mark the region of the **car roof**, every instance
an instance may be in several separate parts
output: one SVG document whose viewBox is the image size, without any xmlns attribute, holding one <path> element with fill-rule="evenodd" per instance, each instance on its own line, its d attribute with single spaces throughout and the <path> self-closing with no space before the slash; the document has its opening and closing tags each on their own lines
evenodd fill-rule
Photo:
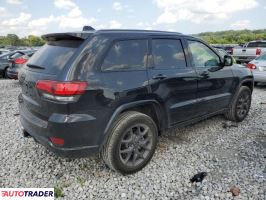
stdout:
<svg viewBox="0 0 266 200">
<path fill-rule="evenodd" d="M 182 36 L 186 36 L 178 32 L 163 31 L 153 30 L 144 30 L 124 29 L 103 29 L 101 30 L 82 31 L 76 32 L 57 33 L 53 33 L 47 34 L 42 36 L 43 39 L 48 40 L 67 39 L 87 39 L 89 36 L 94 35 L 104 34 L 115 35 L 140 35 L 156 35 L 173 36 L 177 36 L 175 35 Z M 188 36 L 191 37 L 193 36 Z"/>
<path fill-rule="evenodd" d="M 104 29 L 95 31 L 97 33 L 107 33 L 122 34 L 126 33 L 131 34 L 163 34 L 176 35 L 176 34 L 180 35 L 182 33 L 176 32 L 165 31 L 153 30 L 146 30 L 130 29 Z"/>
</svg>

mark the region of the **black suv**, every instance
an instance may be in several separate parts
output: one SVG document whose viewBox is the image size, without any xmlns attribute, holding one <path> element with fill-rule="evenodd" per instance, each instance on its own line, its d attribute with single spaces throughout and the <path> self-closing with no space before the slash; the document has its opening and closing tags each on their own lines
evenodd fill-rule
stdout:
<svg viewBox="0 0 266 200">
<path fill-rule="evenodd" d="M 100 30 L 69 33 L 46 34 L 42 37 L 48 42 L 31 57 L 26 66 L 23 67 L 19 74 L 19 81 L 23 90 L 18 99 L 22 126 L 24 127 L 24 135 L 29 135 L 59 155 L 70 157 L 79 157 L 93 153 L 100 152 L 103 159 L 110 168 L 124 174 L 133 173 L 144 167 L 153 156 L 156 146 L 158 136 L 166 129 L 176 126 L 184 126 L 217 114 L 224 114 L 227 119 L 239 122 L 245 118 L 249 111 L 253 86 L 253 77 L 251 71 L 238 65 L 232 65 L 232 58 L 228 56 L 222 57 L 211 47 L 199 39 L 189 36 L 172 32 L 135 30 Z"/>
</svg>

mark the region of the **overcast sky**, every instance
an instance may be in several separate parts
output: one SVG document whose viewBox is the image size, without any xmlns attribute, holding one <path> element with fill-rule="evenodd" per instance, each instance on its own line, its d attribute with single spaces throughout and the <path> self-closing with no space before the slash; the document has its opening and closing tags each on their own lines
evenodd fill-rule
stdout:
<svg viewBox="0 0 266 200">
<path fill-rule="evenodd" d="M 188 34 L 210 31 L 214 31 L 234 29 L 257 29 L 266 28 L 266 0 L 130 0 L 119 1 L 105 0 L 0 0 L 0 35 L 5 35 L 8 33 L 14 33 L 20 36 L 31 34 L 39 35 L 51 32 L 61 32 L 77 30 L 81 30 L 84 25 L 90 25 L 97 29 L 110 28 L 151 29 L 160 30 L 169 30 L 176 31 Z"/>
</svg>

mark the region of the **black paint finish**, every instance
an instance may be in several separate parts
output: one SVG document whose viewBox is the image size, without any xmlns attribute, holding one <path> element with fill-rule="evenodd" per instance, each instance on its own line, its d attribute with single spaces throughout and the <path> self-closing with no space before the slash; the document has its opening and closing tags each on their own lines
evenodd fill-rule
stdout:
<svg viewBox="0 0 266 200">
<path fill-rule="evenodd" d="M 21 117 L 21 122 L 24 129 L 38 141 L 59 155 L 73 157 L 78 157 L 97 152 L 105 142 L 112 124 L 119 114 L 124 111 L 152 105 L 158 119 L 158 126 L 161 131 L 176 125 L 188 124 L 227 109 L 232 98 L 241 84 L 249 83 L 253 89 L 253 76 L 248 69 L 235 66 L 228 66 L 214 72 L 198 70 L 192 66 L 189 51 L 186 45 L 186 39 L 191 39 L 192 37 L 176 33 L 156 31 L 118 30 L 91 31 L 87 34 L 76 33 L 60 34 L 50 34 L 44 37 L 54 39 L 58 37 L 68 40 L 83 40 L 73 55 L 59 73 L 55 74 L 46 73 L 40 69 L 31 69 L 27 67 L 23 67 L 19 74 L 19 81 L 23 90 L 19 97 L 19 106 Z M 101 72 L 101 65 L 114 40 L 143 39 L 148 41 L 148 48 L 144 70 L 115 71 Z M 180 39 L 182 43 L 186 61 L 186 65 L 173 69 L 155 69 L 153 63 L 151 42 L 153 38 Z M 71 80 L 87 81 L 88 85 L 85 94 L 78 96 L 74 102 L 57 102 L 43 98 L 39 91 L 35 87 L 37 80 L 73 81 Z M 63 146 L 55 146 L 48 138 L 52 136 L 64 138 L 65 142 Z"/>
</svg>

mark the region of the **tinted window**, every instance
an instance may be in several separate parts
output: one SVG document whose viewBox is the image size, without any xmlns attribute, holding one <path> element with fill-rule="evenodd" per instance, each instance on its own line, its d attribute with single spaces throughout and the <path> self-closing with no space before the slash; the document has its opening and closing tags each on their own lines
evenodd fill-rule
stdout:
<svg viewBox="0 0 266 200">
<path fill-rule="evenodd" d="M 39 49 L 31 58 L 28 62 L 28 64 L 39 66 L 46 69 L 40 71 L 51 74 L 56 74 L 63 69 L 81 43 L 82 41 L 77 40 L 73 41 L 67 40 L 59 40 L 61 41 L 57 41 L 49 42 Z M 39 70 L 37 69 L 32 69 L 31 67 L 31 70 Z"/>
<path fill-rule="evenodd" d="M 147 40 L 128 40 L 126 41 L 119 41 L 114 44 L 109 51 L 106 56 L 102 65 L 102 70 L 107 71 L 131 70 L 145 69 L 145 62 L 147 51 Z"/>
<path fill-rule="evenodd" d="M 192 55 L 192 62 L 195 67 L 205 67 L 218 66 L 220 62 L 219 56 L 214 53 L 209 47 L 202 43 L 197 41 L 188 41 L 188 45 L 191 53 Z"/>
<path fill-rule="evenodd" d="M 266 60 L 266 54 L 264 54 L 256 58 L 256 60 Z"/>
<path fill-rule="evenodd" d="M 152 40 L 152 55 L 153 53 L 154 64 L 155 68 L 164 68 L 162 69 L 171 68 L 181 68 L 186 67 L 186 63 L 184 54 L 182 46 L 180 40 L 168 39 L 156 39 Z"/>
<path fill-rule="evenodd" d="M 251 47 L 249 48 L 255 47 L 253 48 L 257 47 L 261 47 L 266 48 L 266 42 L 251 42 L 249 43 L 248 43 L 247 47 Z"/>
</svg>

